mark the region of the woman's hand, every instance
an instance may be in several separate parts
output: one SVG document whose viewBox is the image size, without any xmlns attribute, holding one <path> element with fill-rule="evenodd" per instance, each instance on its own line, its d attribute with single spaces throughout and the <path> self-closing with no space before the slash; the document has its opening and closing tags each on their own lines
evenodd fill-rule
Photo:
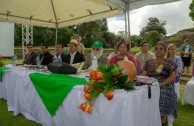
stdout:
<svg viewBox="0 0 194 126">
<path fill-rule="evenodd" d="M 164 81 L 161 83 L 159 83 L 159 86 L 162 87 L 169 84 L 174 81 L 175 75 L 175 71 L 171 72 L 173 73 L 170 73 L 169 77 Z"/>
<path fill-rule="evenodd" d="M 164 84 L 163 83 L 159 83 L 160 88 L 164 86 Z"/>
</svg>

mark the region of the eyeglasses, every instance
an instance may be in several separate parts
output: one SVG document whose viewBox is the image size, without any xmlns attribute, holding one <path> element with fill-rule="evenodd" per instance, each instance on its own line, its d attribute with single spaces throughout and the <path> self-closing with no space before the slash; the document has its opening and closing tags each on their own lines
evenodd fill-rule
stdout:
<svg viewBox="0 0 194 126">
<path fill-rule="evenodd" d="M 161 51 L 165 49 L 161 48 L 156 48 L 154 49 L 158 51 L 159 49 Z"/>
<path fill-rule="evenodd" d="M 101 49 L 97 48 L 91 48 L 94 50 L 99 51 Z"/>
</svg>

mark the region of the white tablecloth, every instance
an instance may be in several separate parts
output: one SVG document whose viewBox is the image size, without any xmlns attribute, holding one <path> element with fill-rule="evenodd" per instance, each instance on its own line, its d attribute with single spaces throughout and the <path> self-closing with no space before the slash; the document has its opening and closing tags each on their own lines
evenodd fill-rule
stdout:
<svg viewBox="0 0 194 126">
<path fill-rule="evenodd" d="M 91 115 L 87 113 L 81 111 L 78 107 L 79 104 L 85 101 L 83 94 L 83 86 L 75 86 L 71 92 L 68 95 L 62 104 L 59 108 L 54 117 L 51 117 L 40 98 L 33 85 L 28 75 L 34 71 L 27 71 L 21 68 L 15 68 L 14 70 L 5 72 L 3 78 L 2 84 L 0 86 L 0 98 L 3 98 L 7 100 L 9 110 L 14 111 L 14 115 L 21 113 L 28 119 L 33 120 L 40 123 L 44 126 L 161 126 L 160 114 L 159 109 L 159 86 L 151 86 L 151 99 L 148 98 L 148 86 L 137 87 L 137 89 L 129 92 L 122 90 L 116 90 L 114 94 L 114 98 L 109 101 L 102 95 L 98 97 L 95 103 L 93 108 L 93 112 Z"/>
<path fill-rule="evenodd" d="M 194 105 L 194 78 L 192 77 L 193 78 L 189 81 L 187 83 L 185 87 L 184 94 L 182 99 L 182 103 L 183 105 L 185 101 L 186 102 L 192 105 Z"/>
</svg>

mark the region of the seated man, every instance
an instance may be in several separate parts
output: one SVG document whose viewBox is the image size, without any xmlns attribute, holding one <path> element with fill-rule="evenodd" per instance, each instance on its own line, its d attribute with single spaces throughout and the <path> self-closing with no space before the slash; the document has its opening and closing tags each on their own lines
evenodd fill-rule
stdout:
<svg viewBox="0 0 194 126">
<path fill-rule="evenodd" d="M 44 44 L 41 44 L 42 55 L 41 53 L 40 58 L 40 64 L 43 65 L 47 65 L 53 62 L 53 56 L 48 50 L 48 45 L 43 43 Z"/>
<path fill-rule="evenodd" d="M 83 62 L 85 61 L 84 55 L 82 53 L 78 52 L 78 43 L 75 39 L 71 39 L 71 40 L 68 45 L 70 49 L 70 53 L 68 54 L 64 57 L 64 61 L 69 64 L 73 64 Z"/>
<path fill-rule="evenodd" d="M 92 47 L 91 53 L 86 59 L 85 63 L 83 67 L 83 69 L 93 69 L 92 65 L 92 61 L 94 58 L 94 56 L 97 60 L 97 62 L 98 66 L 102 66 L 103 65 L 108 64 L 108 59 L 107 57 L 103 55 L 103 43 L 100 41 L 97 40 L 93 42 Z"/>
<path fill-rule="evenodd" d="M 64 49 L 64 45 L 62 43 L 58 43 L 56 46 L 56 54 L 53 59 L 53 62 L 64 62 L 65 60 L 64 61 L 65 54 L 63 53 Z"/>
<path fill-rule="evenodd" d="M 37 55 L 33 50 L 33 44 L 29 43 L 28 45 L 27 43 L 27 47 L 28 53 L 26 53 L 23 63 L 29 65 L 36 65 L 36 59 Z"/>
</svg>

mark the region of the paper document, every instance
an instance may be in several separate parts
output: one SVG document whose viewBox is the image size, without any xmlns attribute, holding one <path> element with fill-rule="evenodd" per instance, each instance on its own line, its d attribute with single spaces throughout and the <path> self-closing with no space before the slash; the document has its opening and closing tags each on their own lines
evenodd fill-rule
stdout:
<svg viewBox="0 0 194 126">
<path fill-rule="evenodd" d="M 85 62 L 79 62 L 81 63 L 70 64 L 77 69 L 77 72 L 81 71 L 83 66 Z"/>
</svg>

